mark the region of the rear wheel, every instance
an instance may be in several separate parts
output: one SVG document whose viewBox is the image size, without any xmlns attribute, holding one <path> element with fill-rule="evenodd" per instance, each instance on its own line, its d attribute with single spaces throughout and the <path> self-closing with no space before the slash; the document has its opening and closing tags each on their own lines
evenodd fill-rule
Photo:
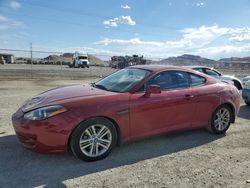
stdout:
<svg viewBox="0 0 250 188">
<path fill-rule="evenodd" d="M 104 118 L 95 118 L 90 120 L 89 120 L 82 123 L 76 128 L 72 134 L 70 144 L 71 149 L 75 156 L 82 160 L 89 161 L 94 161 L 99 160 L 104 158 L 110 153 L 112 149 L 115 145 L 117 139 L 117 135 L 115 127 L 112 122 Z"/>
<path fill-rule="evenodd" d="M 226 105 L 221 105 L 223 106 L 218 107 L 213 114 L 211 118 L 210 130 L 215 134 L 222 134 L 226 132 L 230 125 L 232 116 L 232 111 L 230 107 Z"/>
</svg>

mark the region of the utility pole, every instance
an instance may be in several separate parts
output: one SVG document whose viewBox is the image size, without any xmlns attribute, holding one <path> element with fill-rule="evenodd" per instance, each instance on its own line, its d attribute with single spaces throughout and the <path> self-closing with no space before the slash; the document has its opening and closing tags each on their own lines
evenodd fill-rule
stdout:
<svg viewBox="0 0 250 188">
<path fill-rule="evenodd" d="M 33 54 L 32 49 L 32 41 L 30 44 L 30 53 L 31 67 L 31 79 L 33 75 L 33 56 L 32 52 Z"/>
</svg>

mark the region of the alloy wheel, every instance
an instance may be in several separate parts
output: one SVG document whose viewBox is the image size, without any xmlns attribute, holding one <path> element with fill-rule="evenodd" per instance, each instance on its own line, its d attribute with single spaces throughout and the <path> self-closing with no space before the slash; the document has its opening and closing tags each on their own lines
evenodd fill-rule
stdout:
<svg viewBox="0 0 250 188">
<path fill-rule="evenodd" d="M 220 108 L 215 115 L 214 123 L 214 127 L 219 131 L 222 131 L 227 128 L 230 123 L 230 111 L 226 108 Z"/>
<path fill-rule="evenodd" d="M 106 152 L 109 148 L 112 142 L 112 135 L 110 130 L 104 125 L 97 124 L 89 127 L 84 130 L 80 137 L 79 144 L 81 150 L 86 156 L 91 157 L 97 157 L 101 155 Z"/>
</svg>

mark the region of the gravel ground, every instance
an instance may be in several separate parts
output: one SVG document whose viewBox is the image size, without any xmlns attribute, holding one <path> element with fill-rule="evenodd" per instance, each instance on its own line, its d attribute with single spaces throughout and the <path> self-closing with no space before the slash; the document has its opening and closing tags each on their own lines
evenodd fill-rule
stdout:
<svg viewBox="0 0 250 188">
<path fill-rule="evenodd" d="M 1 78 L 0 83 L 0 180 L 0 187 L 100 187 L 250 187 L 250 183 L 246 183 L 250 178 L 250 108 L 242 104 L 236 123 L 231 126 L 226 135 L 222 136 L 216 136 L 209 133 L 204 130 L 197 130 L 168 135 L 164 135 L 131 143 L 115 148 L 109 157 L 103 160 L 95 162 L 89 163 L 78 160 L 72 154 L 58 155 L 43 155 L 32 152 L 21 147 L 16 138 L 11 122 L 11 116 L 26 99 L 45 90 L 58 86 L 79 83 L 93 82 L 96 78 L 76 80 L 63 79 L 59 80 L 51 79 L 11 79 Z"/>
</svg>

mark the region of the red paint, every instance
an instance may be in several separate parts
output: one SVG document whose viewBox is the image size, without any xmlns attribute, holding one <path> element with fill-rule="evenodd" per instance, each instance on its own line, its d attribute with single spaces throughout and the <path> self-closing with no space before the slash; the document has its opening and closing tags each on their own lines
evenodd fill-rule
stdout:
<svg viewBox="0 0 250 188">
<path fill-rule="evenodd" d="M 240 95 L 235 87 L 225 83 L 216 80 L 204 74 L 191 70 L 179 67 L 155 66 L 150 66 L 144 65 L 135 67 L 149 70 L 153 72 L 133 88 L 131 92 L 123 93 L 116 93 L 94 88 L 90 85 L 76 85 L 53 89 L 39 95 L 47 98 L 34 108 L 50 105 L 57 104 L 67 107 L 68 111 L 45 120 L 36 121 L 24 120 L 21 108 L 12 116 L 13 125 L 19 139 L 23 146 L 38 152 L 48 153 L 53 152 L 63 152 L 67 151 L 69 138 L 75 127 L 81 122 L 94 117 L 100 116 L 109 118 L 116 122 L 120 130 L 120 138 L 125 142 L 156 134 L 184 129 L 188 129 L 207 126 L 213 112 L 216 108 L 222 104 L 227 103 L 232 105 L 236 116 L 238 112 L 240 103 Z M 206 85 L 179 90 L 163 91 L 160 92 L 156 85 L 151 88 L 150 93 L 145 96 L 145 92 L 136 92 L 143 84 L 146 81 L 159 72 L 169 70 L 178 70 L 188 72 L 199 75 L 207 79 Z M 128 113 L 118 114 L 124 111 Z"/>
</svg>

